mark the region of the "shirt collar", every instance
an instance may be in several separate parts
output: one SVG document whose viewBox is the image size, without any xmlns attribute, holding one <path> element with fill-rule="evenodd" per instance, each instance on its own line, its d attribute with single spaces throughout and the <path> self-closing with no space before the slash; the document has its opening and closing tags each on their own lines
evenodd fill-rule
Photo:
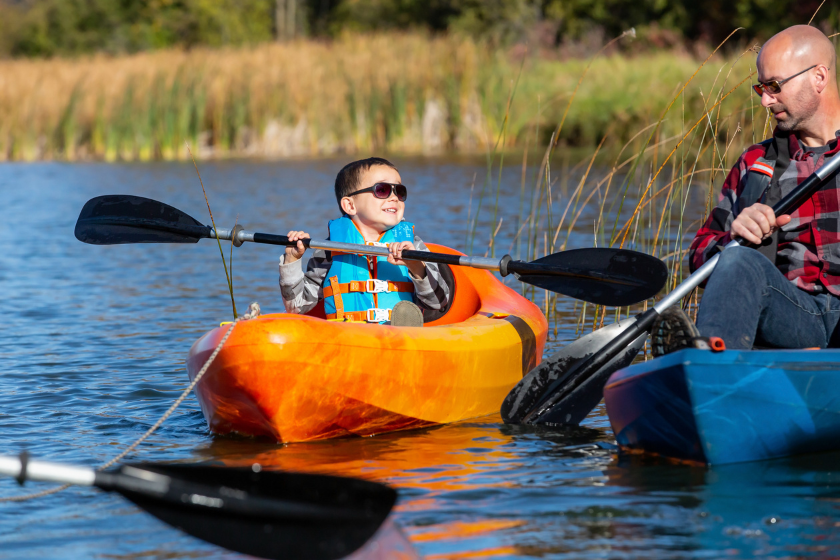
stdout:
<svg viewBox="0 0 840 560">
<path fill-rule="evenodd" d="M 812 153 L 805 149 L 799 141 L 795 134 L 789 134 L 787 138 L 789 145 L 789 151 L 792 160 L 801 161 L 810 157 Z M 840 151 L 840 130 L 835 131 L 835 139 L 829 142 L 830 148 L 824 155 L 827 157 L 831 156 Z M 777 130 L 773 132 L 775 137 Z M 779 137 L 784 138 L 781 135 Z"/>
</svg>

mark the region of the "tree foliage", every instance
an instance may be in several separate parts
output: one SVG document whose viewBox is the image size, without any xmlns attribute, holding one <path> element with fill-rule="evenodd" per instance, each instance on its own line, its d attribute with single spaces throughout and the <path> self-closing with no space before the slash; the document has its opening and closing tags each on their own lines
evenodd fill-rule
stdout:
<svg viewBox="0 0 840 560">
<path fill-rule="evenodd" d="M 14 56 L 39 56 L 70 55 L 102 51 L 113 53 L 133 52 L 179 45 L 187 48 L 198 45 L 218 46 L 272 40 L 274 32 L 273 2 L 265 0 L 30 0 L 12 3 L 0 1 L 0 48 Z"/>
<path fill-rule="evenodd" d="M 236 45 L 269 41 L 276 36 L 275 16 L 279 3 L 296 2 L 297 34 L 321 37 L 335 36 L 345 31 L 368 31 L 417 28 L 435 32 L 449 31 L 465 33 L 500 44 L 526 41 L 548 47 L 587 40 L 601 43 L 634 26 L 652 47 L 684 41 L 719 42 L 737 27 L 743 27 L 742 41 L 761 40 L 790 25 L 808 22 L 823 0 L 607 0 L 0 0 L 0 55 L 25 56 L 70 55 L 100 51 L 119 53 L 173 46 Z M 840 28 L 840 3 L 825 2 L 816 20 L 829 32 Z"/>
</svg>

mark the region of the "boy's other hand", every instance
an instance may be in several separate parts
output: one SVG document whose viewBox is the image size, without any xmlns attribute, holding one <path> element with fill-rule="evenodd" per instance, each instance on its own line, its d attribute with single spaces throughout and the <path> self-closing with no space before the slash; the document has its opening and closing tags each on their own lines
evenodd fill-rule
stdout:
<svg viewBox="0 0 840 560">
<path fill-rule="evenodd" d="M 301 258 L 304 254 L 306 250 L 301 240 L 311 238 L 308 233 L 301 231 L 290 231 L 287 235 L 290 241 L 297 241 L 296 245 L 287 246 L 285 250 L 285 264 L 293 263 Z"/>
<path fill-rule="evenodd" d="M 405 261 L 401 260 L 402 250 L 416 250 L 412 242 L 405 241 L 403 242 L 394 242 L 389 245 L 389 251 L 388 262 L 395 265 L 406 266 L 415 278 L 426 278 L 426 273 L 425 264 L 421 261 L 411 260 Z"/>
</svg>

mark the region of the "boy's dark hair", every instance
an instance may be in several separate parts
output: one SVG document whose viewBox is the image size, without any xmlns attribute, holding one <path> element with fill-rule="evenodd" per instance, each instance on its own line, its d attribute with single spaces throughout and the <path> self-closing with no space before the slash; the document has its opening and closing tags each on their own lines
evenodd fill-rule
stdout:
<svg viewBox="0 0 840 560">
<path fill-rule="evenodd" d="M 349 195 L 362 187 L 359 183 L 362 173 L 376 166 L 385 166 L 397 170 L 396 166 L 384 158 L 374 157 L 364 159 L 352 162 L 344 166 L 339 172 L 336 177 L 335 184 L 335 196 L 341 210 L 341 199 Z M 342 214 L 344 213 L 342 208 Z"/>
</svg>

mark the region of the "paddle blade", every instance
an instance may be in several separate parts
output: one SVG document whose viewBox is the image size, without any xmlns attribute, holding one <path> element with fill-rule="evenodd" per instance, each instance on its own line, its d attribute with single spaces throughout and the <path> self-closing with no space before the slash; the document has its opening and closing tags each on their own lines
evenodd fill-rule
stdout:
<svg viewBox="0 0 840 560">
<path fill-rule="evenodd" d="M 566 385 L 574 376 L 579 366 L 634 323 L 633 319 L 626 319 L 595 331 L 578 339 L 542 361 L 540 365 L 529 372 L 508 394 L 502 404 L 500 412 L 505 424 L 521 424 L 524 418 L 557 391 L 564 390 Z M 577 425 L 595 408 L 602 398 L 604 385 L 612 373 L 630 364 L 638 352 L 643 347 L 646 335 L 637 338 L 628 349 L 614 358 L 595 375 L 562 399 L 548 411 L 530 423 L 549 423 Z"/>
<path fill-rule="evenodd" d="M 596 304 L 612 306 L 628 306 L 655 296 L 664 286 L 668 272 L 664 262 L 654 257 L 637 251 L 609 248 L 592 248 L 571 250 L 552 254 L 530 263 L 510 263 L 509 269 L 523 282 L 551 291 Z"/>
<path fill-rule="evenodd" d="M 137 464 L 124 466 L 116 473 L 99 473 L 96 485 L 102 489 L 118 492 L 149 513 L 189 534 L 227 549 L 262 558 L 328 560 L 342 558 L 363 546 L 377 531 L 387 517 L 396 500 L 396 491 L 384 485 L 357 479 L 320 475 L 262 471 L 258 469 L 180 465 Z M 155 491 L 148 486 L 155 483 L 155 474 L 164 475 L 170 479 L 162 491 Z"/>
<path fill-rule="evenodd" d="M 77 221 L 74 233 L 77 239 L 86 243 L 100 245 L 139 243 L 196 243 L 199 239 L 210 237 L 211 228 L 200 223 L 182 211 L 155 200 L 129 195 L 107 195 L 91 199 L 84 206 Z"/>
</svg>

